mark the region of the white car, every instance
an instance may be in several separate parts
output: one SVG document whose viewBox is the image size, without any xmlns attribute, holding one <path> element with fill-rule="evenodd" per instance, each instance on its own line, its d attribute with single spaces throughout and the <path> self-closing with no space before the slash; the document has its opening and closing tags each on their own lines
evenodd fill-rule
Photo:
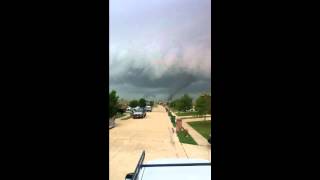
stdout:
<svg viewBox="0 0 320 180">
<path fill-rule="evenodd" d="M 146 106 L 145 109 L 147 112 L 152 112 L 152 107 L 150 106 Z"/>
<path fill-rule="evenodd" d="M 186 110 L 186 112 L 195 112 L 195 109 L 188 109 L 190 110 Z"/>
<path fill-rule="evenodd" d="M 139 110 L 140 108 L 140 106 L 136 106 L 136 107 L 132 109 L 136 110 Z"/>
<path fill-rule="evenodd" d="M 211 164 L 208 160 L 192 159 L 163 159 L 151 161 L 143 165 L 143 161 L 145 156 L 145 152 L 143 151 L 137 166 L 134 173 L 130 173 L 126 175 L 125 180 L 183 180 L 211 180 Z"/>
<path fill-rule="evenodd" d="M 133 108 L 132 109 L 129 105 L 129 107 L 127 107 L 126 112 L 131 112 Z"/>
</svg>

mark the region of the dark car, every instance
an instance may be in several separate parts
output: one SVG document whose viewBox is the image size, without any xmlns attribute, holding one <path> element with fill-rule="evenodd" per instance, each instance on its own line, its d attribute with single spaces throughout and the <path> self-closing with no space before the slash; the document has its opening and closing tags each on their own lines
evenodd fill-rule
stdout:
<svg viewBox="0 0 320 180">
<path fill-rule="evenodd" d="M 140 108 L 138 109 L 137 109 L 133 112 L 132 117 L 135 118 L 142 118 L 146 117 L 146 113 L 144 108 Z"/>
</svg>

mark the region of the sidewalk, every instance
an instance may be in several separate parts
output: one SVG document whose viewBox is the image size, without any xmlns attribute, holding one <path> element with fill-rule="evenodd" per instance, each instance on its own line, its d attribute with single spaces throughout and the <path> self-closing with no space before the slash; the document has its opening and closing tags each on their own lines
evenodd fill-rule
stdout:
<svg viewBox="0 0 320 180">
<path fill-rule="evenodd" d="M 203 159 L 211 161 L 211 145 L 205 146 L 194 145 L 181 143 L 187 154 L 189 159 Z"/>
<path fill-rule="evenodd" d="M 180 152 L 181 152 L 181 146 L 188 159 L 205 159 L 211 161 L 211 146 L 205 138 L 190 126 L 187 122 L 199 121 L 203 121 L 205 119 L 203 118 L 195 118 L 193 119 L 182 119 L 182 125 L 186 130 L 187 128 L 189 133 L 197 143 L 199 145 L 194 145 L 182 143 L 180 143 L 178 138 L 175 133 L 174 135 L 173 133 L 174 143 L 174 144 L 179 147 L 175 148 Z M 206 120 L 211 120 L 211 117 L 206 117 Z M 176 116 L 176 114 L 172 112 L 173 115 Z"/>
<path fill-rule="evenodd" d="M 187 119 L 179 118 L 183 120 L 182 121 L 190 122 L 197 121 L 204 121 L 204 120 L 203 116 L 202 118 L 193 118 Z M 211 117 L 206 117 L 205 121 L 211 121 Z"/>
<path fill-rule="evenodd" d="M 189 133 L 192 137 L 197 143 L 198 145 L 202 146 L 206 146 L 211 145 L 207 142 L 209 141 L 206 139 L 199 133 L 190 126 L 187 122 L 191 122 L 195 120 L 182 120 L 182 126 L 186 129 L 187 129 Z"/>
<path fill-rule="evenodd" d="M 205 119 L 203 118 L 195 118 L 193 119 L 182 119 L 182 126 L 186 129 L 187 129 L 189 133 L 196 142 L 198 145 L 203 146 L 210 146 L 210 144 L 209 144 L 207 139 L 205 138 L 199 133 L 190 126 L 187 122 L 199 121 L 203 121 Z M 211 117 L 206 117 L 206 121 L 209 120 L 207 121 L 211 120 Z M 177 116 L 176 115 L 176 114 L 172 112 L 172 114 L 179 118 L 182 118 Z"/>
<path fill-rule="evenodd" d="M 202 119 L 200 118 L 204 119 L 204 117 L 190 116 L 177 116 L 177 114 L 171 111 L 171 113 L 175 116 L 177 117 L 175 118 L 186 119 Z M 207 114 L 209 115 L 205 115 L 206 119 L 207 121 L 207 119 L 211 119 L 211 115 Z"/>
</svg>

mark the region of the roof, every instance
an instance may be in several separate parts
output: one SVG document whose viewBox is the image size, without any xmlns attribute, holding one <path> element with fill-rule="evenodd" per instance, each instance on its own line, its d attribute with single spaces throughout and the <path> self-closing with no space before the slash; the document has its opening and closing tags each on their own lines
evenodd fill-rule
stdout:
<svg viewBox="0 0 320 180">
<path fill-rule="evenodd" d="M 193 180 L 207 180 L 211 179 L 211 164 L 210 166 L 206 165 L 201 165 L 203 166 L 174 166 L 146 167 L 142 167 L 139 173 L 138 180 Z M 206 160 L 194 159 L 163 159 L 159 160 L 151 161 L 145 163 L 146 165 L 151 164 L 172 164 L 199 163 L 210 163 L 210 162 Z"/>
</svg>

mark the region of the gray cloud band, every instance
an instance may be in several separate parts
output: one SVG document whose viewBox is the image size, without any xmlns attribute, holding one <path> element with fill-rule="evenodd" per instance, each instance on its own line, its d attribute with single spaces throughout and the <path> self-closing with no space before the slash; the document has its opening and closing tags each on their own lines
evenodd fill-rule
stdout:
<svg viewBox="0 0 320 180">
<path fill-rule="evenodd" d="M 142 0 L 140 5 L 131 4 L 126 6 L 126 11 L 122 10 L 123 6 L 120 2 L 112 0 L 111 9 L 115 9 L 111 12 L 110 39 L 110 87 L 116 87 L 121 92 L 135 96 L 139 95 L 152 96 L 167 96 L 170 100 L 176 95 L 182 92 L 189 93 L 194 93 L 202 91 L 206 91 L 210 89 L 211 59 L 211 31 L 210 0 L 206 0 L 200 1 L 196 0 L 180 1 L 171 1 L 175 3 L 160 1 L 152 3 Z"/>
</svg>

